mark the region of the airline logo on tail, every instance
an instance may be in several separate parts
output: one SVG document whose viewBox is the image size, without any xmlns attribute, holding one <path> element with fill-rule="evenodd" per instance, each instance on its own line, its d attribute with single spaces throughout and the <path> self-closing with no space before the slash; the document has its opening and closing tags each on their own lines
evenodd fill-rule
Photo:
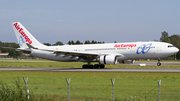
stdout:
<svg viewBox="0 0 180 101">
<path fill-rule="evenodd" d="M 18 23 L 16 23 L 13 25 L 17 29 L 17 31 L 19 31 L 20 34 L 21 34 L 22 36 L 20 36 L 20 40 L 22 43 L 19 44 L 22 45 L 23 43 L 25 43 L 25 40 L 26 40 L 26 42 L 28 42 L 30 45 L 32 42 L 31 39 L 29 39 L 29 37 L 25 34 L 25 32 L 23 31 L 23 28 L 20 28 L 20 25 L 18 25 Z M 26 39 L 24 40 L 24 39 Z M 22 36 L 23 36 L 23 37 Z"/>
</svg>

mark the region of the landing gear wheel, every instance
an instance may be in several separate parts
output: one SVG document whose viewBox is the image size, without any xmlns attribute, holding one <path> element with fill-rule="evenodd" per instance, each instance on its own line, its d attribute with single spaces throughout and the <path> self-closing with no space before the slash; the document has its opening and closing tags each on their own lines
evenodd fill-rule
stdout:
<svg viewBox="0 0 180 101">
<path fill-rule="evenodd" d="M 94 66 L 93 65 L 89 65 L 88 67 L 89 69 L 93 69 Z"/>
<path fill-rule="evenodd" d="M 105 67 L 105 65 L 101 64 L 99 66 L 101 69 Z"/>
<path fill-rule="evenodd" d="M 94 66 L 95 69 L 98 69 L 99 67 L 98 63 L 97 65 L 96 63 Z"/>
<path fill-rule="evenodd" d="M 93 69 L 94 66 L 92 65 L 83 65 L 82 68 L 85 69 Z"/>
<path fill-rule="evenodd" d="M 157 66 L 161 66 L 160 59 L 159 57 L 158 60 Z"/>
<path fill-rule="evenodd" d="M 161 63 L 159 62 L 158 61 L 157 66 L 161 66 Z"/>
<path fill-rule="evenodd" d="M 83 65 L 82 67 L 83 69 L 87 69 L 88 67 L 88 65 Z"/>
<path fill-rule="evenodd" d="M 103 64 L 95 64 L 94 66 L 92 65 L 88 65 L 86 64 L 81 67 L 84 69 L 91 69 L 95 68 L 96 69 L 101 68 L 102 69 L 106 66 Z"/>
</svg>

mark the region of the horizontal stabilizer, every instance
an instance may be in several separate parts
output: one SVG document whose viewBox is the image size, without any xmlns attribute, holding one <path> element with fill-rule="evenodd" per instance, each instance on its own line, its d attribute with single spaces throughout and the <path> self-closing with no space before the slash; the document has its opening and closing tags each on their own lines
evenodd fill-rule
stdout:
<svg viewBox="0 0 180 101">
<path fill-rule="evenodd" d="M 7 49 L 12 49 L 16 50 L 18 48 L 6 47 L 1 47 Z"/>
<path fill-rule="evenodd" d="M 33 46 L 28 43 L 25 44 L 30 48 L 35 49 L 39 49 Z"/>
</svg>

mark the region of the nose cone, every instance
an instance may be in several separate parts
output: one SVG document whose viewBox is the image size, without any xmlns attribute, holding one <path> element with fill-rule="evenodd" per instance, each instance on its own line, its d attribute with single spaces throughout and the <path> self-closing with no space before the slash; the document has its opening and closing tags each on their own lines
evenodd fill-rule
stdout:
<svg viewBox="0 0 180 101">
<path fill-rule="evenodd" d="M 179 49 L 175 47 L 174 52 L 175 50 L 175 53 L 179 52 Z"/>
<path fill-rule="evenodd" d="M 164 50 L 164 51 L 166 55 L 164 56 L 169 56 L 175 54 L 179 51 L 179 49 L 175 47 L 171 47 Z"/>
</svg>

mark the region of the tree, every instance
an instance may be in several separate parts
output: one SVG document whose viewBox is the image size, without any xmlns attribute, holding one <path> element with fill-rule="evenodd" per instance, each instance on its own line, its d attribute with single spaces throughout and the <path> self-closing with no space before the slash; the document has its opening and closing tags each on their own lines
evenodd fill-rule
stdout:
<svg viewBox="0 0 180 101">
<path fill-rule="evenodd" d="M 98 40 L 98 44 L 101 44 L 103 42 L 99 42 Z"/>
<path fill-rule="evenodd" d="M 92 40 L 91 44 L 97 44 L 97 41 Z"/>
<path fill-rule="evenodd" d="M 91 44 L 89 40 L 86 40 L 84 44 Z"/>
<path fill-rule="evenodd" d="M 171 43 L 169 41 L 171 40 L 167 38 L 169 38 L 169 37 L 167 32 L 165 31 L 160 33 L 162 33 L 160 40 L 162 42 L 166 42 Z"/>
<path fill-rule="evenodd" d="M 162 41 L 164 42 L 171 43 L 171 42 L 170 38 L 167 38 Z"/>
<path fill-rule="evenodd" d="M 51 46 L 51 44 L 49 43 L 42 43 L 47 46 Z"/>
<path fill-rule="evenodd" d="M 70 40 L 68 43 L 70 46 L 72 44 Z"/>
<path fill-rule="evenodd" d="M 159 39 L 163 42 L 165 42 L 173 44 L 174 46 L 180 49 L 180 36 L 178 35 L 176 35 L 168 36 L 168 33 L 164 31 L 165 32 L 161 32 L 162 34 L 161 38 Z M 165 59 L 173 59 L 174 57 L 175 56 L 171 56 L 164 58 Z M 176 55 L 177 58 L 180 59 L 180 53 L 179 51 Z"/>
<path fill-rule="evenodd" d="M 172 44 L 176 47 L 180 49 L 180 36 L 178 35 L 172 35 L 170 38 L 171 44 Z M 177 56 L 178 60 L 180 57 L 180 52 L 178 52 L 176 56 Z"/>
<path fill-rule="evenodd" d="M 180 48 L 180 36 L 176 35 L 172 35 L 169 39 L 170 39 L 171 43 L 176 47 Z"/>
<path fill-rule="evenodd" d="M 60 41 L 58 41 L 54 44 L 52 45 L 54 46 L 58 45 L 62 45 L 64 44 Z"/>
<path fill-rule="evenodd" d="M 83 44 L 78 40 L 77 39 L 76 44 Z"/>
<path fill-rule="evenodd" d="M 8 52 L 9 53 L 8 56 L 13 57 L 17 57 L 23 54 L 19 52 L 18 52 L 13 49 L 1 48 L 4 47 L 8 47 L 15 48 L 19 48 L 19 45 L 15 43 L 11 43 L 5 42 L 6 43 L 0 42 L 0 48 L 1 52 Z"/>
<path fill-rule="evenodd" d="M 71 43 L 73 46 L 75 44 L 73 40 L 72 39 Z"/>
</svg>

